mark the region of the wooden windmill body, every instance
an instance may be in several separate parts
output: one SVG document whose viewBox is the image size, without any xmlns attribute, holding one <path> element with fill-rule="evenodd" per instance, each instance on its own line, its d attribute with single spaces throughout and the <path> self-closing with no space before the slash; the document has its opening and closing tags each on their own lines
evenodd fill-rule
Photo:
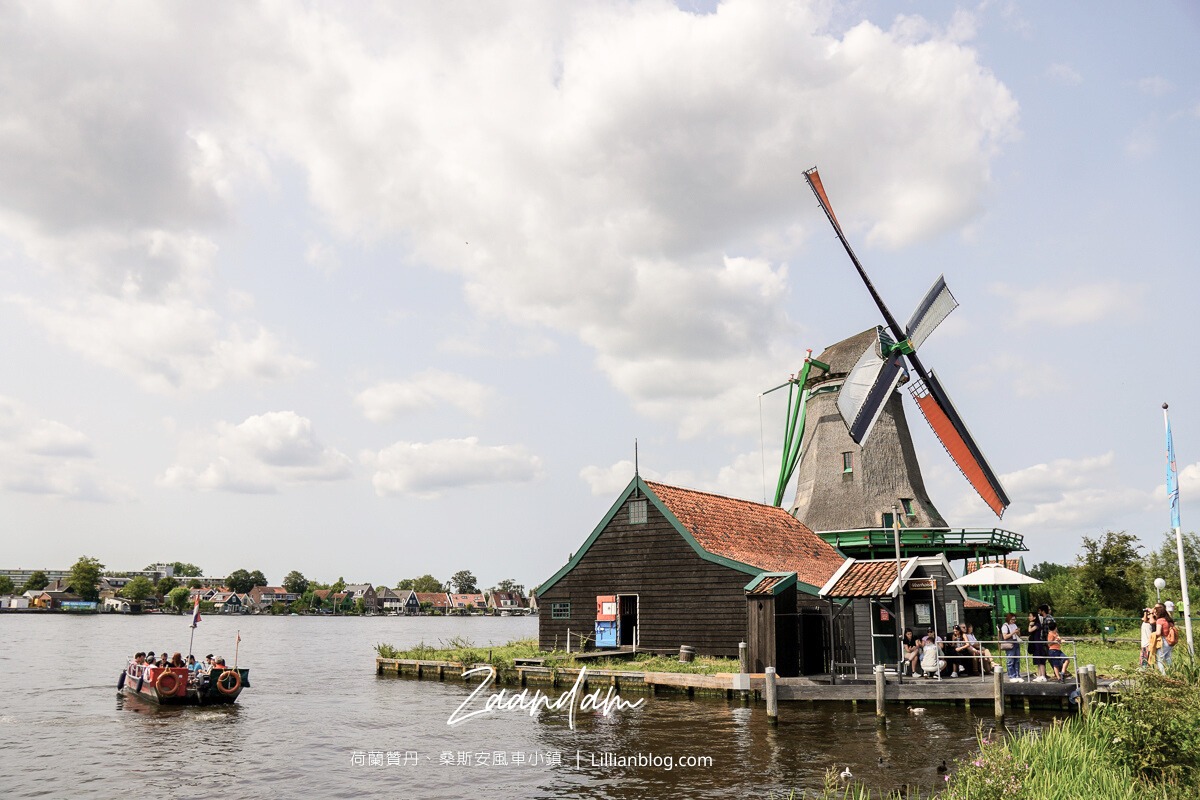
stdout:
<svg viewBox="0 0 1200 800">
<path fill-rule="evenodd" d="M 797 471 L 797 489 L 791 513 L 814 531 L 839 531 L 891 527 L 893 512 L 899 515 L 901 526 L 908 528 L 947 528 L 947 523 L 928 497 L 898 389 L 891 392 L 868 439 L 861 446 L 855 443 L 836 403 L 839 390 L 862 352 L 878 340 L 878 330 L 873 328 L 828 347 L 817 359 L 830 369 L 813 371 L 806 383 L 807 403 L 802 439 L 804 443 Z"/>
</svg>

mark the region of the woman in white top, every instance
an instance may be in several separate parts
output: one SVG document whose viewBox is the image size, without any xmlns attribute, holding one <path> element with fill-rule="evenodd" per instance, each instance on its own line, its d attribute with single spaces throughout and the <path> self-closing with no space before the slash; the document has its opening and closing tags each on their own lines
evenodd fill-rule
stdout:
<svg viewBox="0 0 1200 800">
<path fill-rule="evenodd" d="M 1155 662 L 1155 652 L 1150 648 L 1152 634 L 1154 630 L 1154 624 L 1152 610 L 1144 607 L 1143 611 L 1140 629 L 1141 652 L 1140 655 L 1139 668 L 1144 668 L 1148 666 L 1153 666 Z"/>
<path fill-rule="evenodd" d="M 1005 615 L 1005 621 L 1000 629 L 1001 643 L 1001 650 L 1006 657 L 1007 675 L 1011 681 L 1022 681 L 1019 668 L 1020 658 L 1020 628 L 1016 623 L 1016 614 L 1011 612 Z"/>
</svg>

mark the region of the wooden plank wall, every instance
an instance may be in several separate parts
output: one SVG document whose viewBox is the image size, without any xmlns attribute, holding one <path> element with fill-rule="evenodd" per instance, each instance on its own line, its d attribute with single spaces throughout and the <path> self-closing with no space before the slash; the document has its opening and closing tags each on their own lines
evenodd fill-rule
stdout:
<svg viewBox="0 0 1200 800">
<path fill-rule="evenodd" d="M 698 654 L 737 657 L 739 643 L 747 638 L 747 604 L 744 587 L 752 579 L 751 575 L 702 559 L 651 503 L 646 524 L 629 524 L 628 502 L 613 518 L 575 568 L 539 598 L 539 644 L 542 649 L 564 649 L 568 627 L 575 642 L 580 631 L 592 635 L 595 619 L 596 595 L 639 594 L 640 649 L 675 653 L 682 644 L 694 646 Z M 563 620 L 552 619 L 552 603 L 565 601 L 571 604 L 571 618 Z"/>
</svg>

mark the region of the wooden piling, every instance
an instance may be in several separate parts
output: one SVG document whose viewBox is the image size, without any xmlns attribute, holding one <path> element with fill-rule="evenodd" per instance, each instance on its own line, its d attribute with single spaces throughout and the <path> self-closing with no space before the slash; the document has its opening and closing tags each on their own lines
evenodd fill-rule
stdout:
<svg viewBox="0 0 1200 800">
<path fill-rule="evenodd" d="M 772 666 L 767 666 L 765 672 L 764 693 L 767 709 L 767 717 L 769 725 L 776 725 L 778 722 L 778 698 L 776 669 Z"/>
<path fill-rule="evenodd" d="M 1003 687 L 1004 669 L 1000 666 L 994 666 L 993 675 L 994 707 L 994 715 L 997 720 L 1002 722 L 1005 715 L 1005 708 Z"/>
<path fill-rule="evenodd" d="M 739 670 L 741 674 L 747 674 L 749 671 L 749 665 L 748 644 L 745 642 L 739 642 Z M 749 705 L 751 696 L 749 691 L 744 690 L 739 692 L 742 705 Z"/>
<path fill-rule="evenodd" d="M 876 717 L 881 720 L 885 718 L 886 714 L 886 679 L 883 665 L 877 665 L 874 670 L 875 688 Z"/>
</svg>

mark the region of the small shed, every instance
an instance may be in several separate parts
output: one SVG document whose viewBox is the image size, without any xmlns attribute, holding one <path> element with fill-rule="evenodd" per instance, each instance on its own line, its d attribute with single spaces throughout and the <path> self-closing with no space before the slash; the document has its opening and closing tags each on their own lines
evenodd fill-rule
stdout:
<svg viewBox="0 0 1200 800">
<path fill-rule="evenodd" d="M 800 674 L 799 626 L 796 617 L 797 599 L 796 574 L 784 572 L 764 572 L 754 578 L 746 587 L 748 606 L 748 649 L 749 671 L 753 673 L 763 672 L 767 666 L 773 666 L 780 676 L 790 677 Z"/>
</svg>

